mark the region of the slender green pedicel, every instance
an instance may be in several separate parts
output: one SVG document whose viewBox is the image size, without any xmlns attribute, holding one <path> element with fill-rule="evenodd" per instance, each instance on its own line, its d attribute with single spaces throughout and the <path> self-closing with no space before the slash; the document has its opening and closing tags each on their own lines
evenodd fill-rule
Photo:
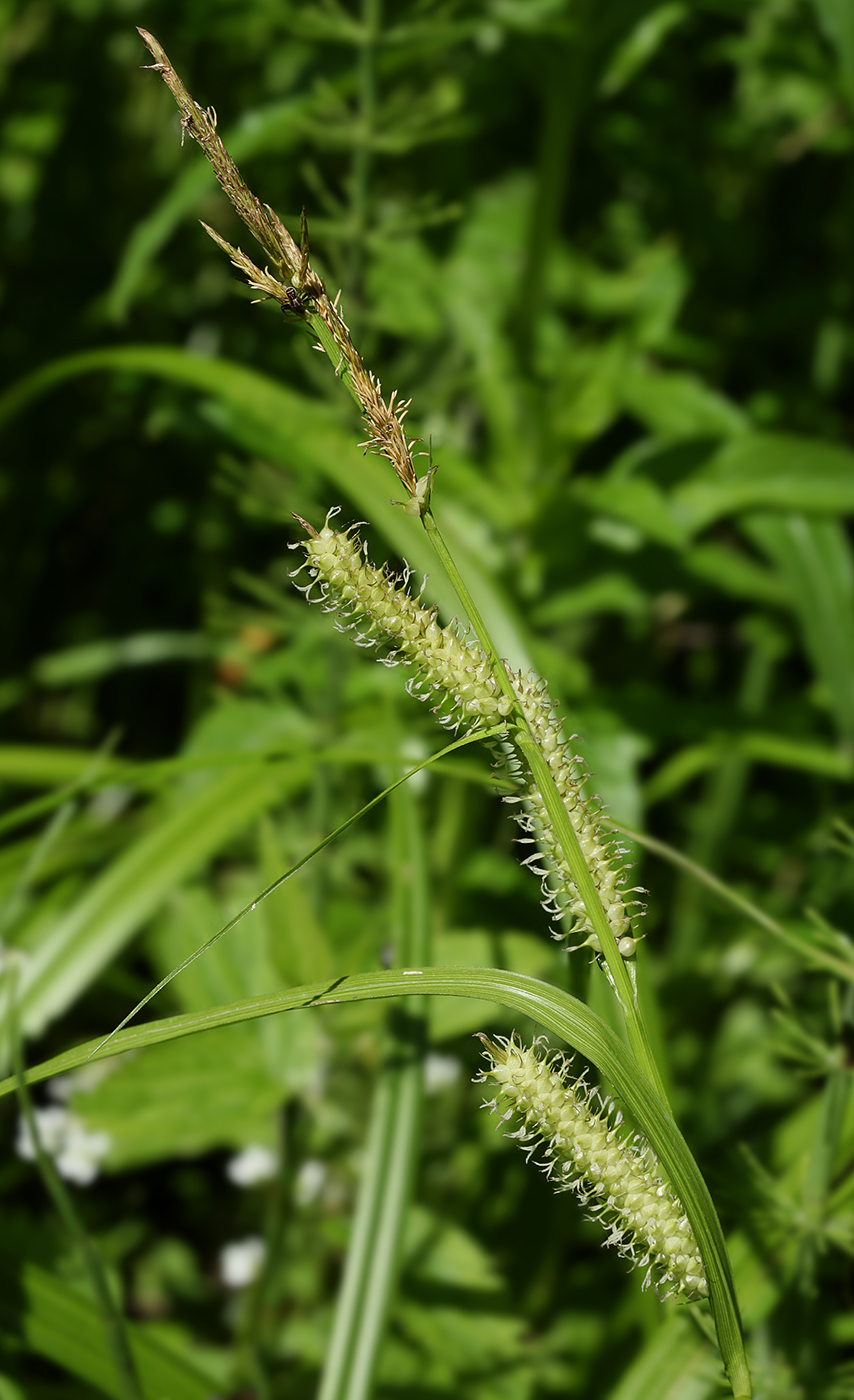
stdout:
<svg viewBox="0 0 854 1400">
<path fill-rule="evenodd" d="M 658 1162 L 647 1143 L 621 1130 L 621 1115 L 610 1116 L 612 1105 L 605 1101 L 594 1107 L 595 1090 L 569 1077 L 567 1060 L 561 1054 L 541 1055 L 515 1039 L 493 1042 L 481 1036 L 490 1063 L 482 1078 L 496 1083 L 499 1093 L 488 1106 L 503 1112 L 503 1121 L 521 1117 L 521 1126 L 512 1134 L 530 1155 L 540 1143 L 545 1147 L 544 1168 L 559 1189 L 574 1189 L 591 1213 L 610 1228 L 606 1243 L 617 1247 L 622 1255 L 647 1271 L 643 1287 L 654 1281 L 665 1296 L 676 1296 L 687 1303 L 708 1297 L 706 1274 L 693 1232 L 679 1200 L 663 1177 Z"/>
</svg>

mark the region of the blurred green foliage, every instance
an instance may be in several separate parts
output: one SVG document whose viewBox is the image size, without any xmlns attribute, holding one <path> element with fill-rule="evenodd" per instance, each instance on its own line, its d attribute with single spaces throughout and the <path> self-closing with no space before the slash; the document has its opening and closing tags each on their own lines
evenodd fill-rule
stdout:
<svg viewBox="0 0 854 1400">
<path fill-rule="evenodd" d="M 216 104 L 222 133 L 253 187 L 295 229 L 306 206 L 314 253 L 371 368 L 413 402 L 410 422 L 439 462 L 435 508 L 504 654 L 549 676 L 614 818 L 682 850 L 804 942 L 848 961 L 854 885 L 854 567 L 847 521 L 854 510 L 851 404 L 854 199 L 854 4 L 849 0 L 446 0 L 181 0 L 0 0 L 0 357 L 3 369 L 0 547 L 5 605 L 0 613 L 0 934 L 21 950 L 30 1060 L 107 1031 L 163 975 L 412 760 L 440 746 L 429 715 L 292 590 L 292 510 L 319 524 L 331 504 L 369 522 L 372 555 L 431 567 L 419 526 L 389 504 L 391 473 L 358 451 L 355 413 L 325 364 L 270 306 L 253 307 L 197 219 L 238 240 L 235 220 L 145 60 L 135 23 L 156 33 L 199 102 Z M 375 1082 L 401 1028 L 369 1004 L 257 1021 L 172 1043 L 55 1088 L 88 1128 L 111 1136 L 98 1183 L 74 1197 L 125 1301 L 146 1395 L 316 1395 L 354 1211 Z M 758 1394 L 773 1400 L 854 1395 L 851 990 L 670 866 L 646 855 L 639 878 L 651 890 L 641 964 L 663 1072 L 729 1235 Z M 413 1191 L 376 1377 L 377 1396 L 695 1400 L 724 1393 L 714 1349 L 685 1312 L 661 1305 L 600 1248 L 596 1232 L 476 1113 L 474 1030 L 511 1023 L 486 1003 L 433 1002 Z M 406 958 L 399 806 L 354 828 L 177 980 L 155 1007 L 183 1012 Z M 469 751 L 432 773 L 414 797 L 433 963 L 506 967 L 558 982 L 610 1015 L 600 975 L 549 942 L 535 882 L 522 871 L 485 762 Z M 94 1302 L 29 1164 L 16 1157 L 14 1111 L 4 1116 L 0 1398 L 117 1395 Z M 254 1287 L 228 1292 L 217 1259 L 226 1242 L 266 1235 L 270 1261 Z M 240 1191 L 222 1169 L 248 1144 L 271 1148 L 283 1165 L 274 1180 Z M 447 584 L 432 577 L 426 593 L 448 611 Z"/>
</svg>

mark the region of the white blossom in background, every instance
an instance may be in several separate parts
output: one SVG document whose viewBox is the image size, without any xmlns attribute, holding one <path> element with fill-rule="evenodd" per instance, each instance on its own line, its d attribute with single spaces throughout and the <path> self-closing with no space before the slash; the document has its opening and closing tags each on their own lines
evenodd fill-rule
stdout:
<svg viewBox="0 0 854 1400">
<path fill-rule="evenodd" d="M 279 1158 L 274 1150 L 259 1144 L 252 1144 L 228 1161 L 225 1169 L 227 1178 L 236 1186 L 247 1188 L 275 1178 L 279 1169 Z"/>
<path fill-rule="evenodd" d="M 4 977 L 9 976 L 19 977 L 23 975 L 32 958 L 25 950 L 15 947 L 8 947 L 0 939 L 0 976 Z"/>
<path fill-rule="evenodd" d="M 456 1082 L 460 1076 L 462 1067 L 460 1061 L 452 1057 L 430 1052 L 426 1057 L 424 1063 L 424 1087 L 426 1095 L 431 1095 L 436 1093 Z"/>
<path fill-rule="evenodd" d="M 90 1131 L 81 1120 L 65 1108 L 57 1105 L 33 1109 L 39 1142 L 44 1152 L 52 1158 L 60 1176 L 79 1185 L 90 1185 L 99 1175 L 101 1161 L 109 1151 L 112 1142 L 108 1133 Z M 27 1120 L 20 1118 L 18 1124 L 15 1152 L 23 1159 L 33 1161 L 36 1157 L 36 1150 Z"/>
<path fill-rule="evenodd" d="M 401 745 L 400 752 L 403 762 L 408 766 L 412 766 L 425 760 L 430 755 L 427 746 L 421 738 L 416 736 L 408 736 Z M 409 790 L 417 794 L 424 792 L 430 784 L 430 775 L 429 770 L 423 769 L 408 780 Z"/>
<path fill-rule="evenodd" d="M 325 1164 L 321 1160 L 309 1158 L 302 1162 L 297 1173 L 294 1185 L 294 1198 L 297 1205 L 304 1206 L 310 1204 L 318 1198 L 326 1182 L 327 1172 Z"/>
<path fill-rule="evenodd" d="M 240 1241 L 233 1242 L 223 1247 L 219 1255 L 219 1271 L 224 1286 L 234 1289 L 245 1288 L 257 1280 L 265 1261 L 267 1250 L 263 1238 L 252 1236 Z"/>
<path fill-rule="evenodd" d="M 47 1083 L 46 1092 L 53 1101 L 60 1104 L 66 1104 L 75 1094 L 92 1092 L 114 1072 L 116 1060 L 91 1063 L 76 1071 L 56 1076 Z"/>
<path fill-rule="evenodd" d="M 134 796 L 134 792 L 131 787 L 119 784 L 112 784 L 105 787 L 93 796 L 88 807 L 88 814 L 91 820 L 98 825 L 109 825 L 128 807 Z"/>
</svg>

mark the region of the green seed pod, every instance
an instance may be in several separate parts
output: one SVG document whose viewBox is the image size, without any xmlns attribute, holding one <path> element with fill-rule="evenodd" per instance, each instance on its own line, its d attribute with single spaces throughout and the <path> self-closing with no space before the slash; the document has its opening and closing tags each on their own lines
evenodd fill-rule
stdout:
<svg viewBox="0 0 854 1400">
<path fill-rule="evenodd" d="M 418 668 L 406 687 L 416 697 L 433 699 L 444 723 L 455 726 L 465 721 L 483 721 L 489 725 L 501 722 L 512 709 L 512 702 L 501 690 L 478 644 L 450 627 L 439 627 L 435 608 L 425 608 L 407 592 L 408 570 L 401 582 L 368 562 L 357 535 L 331 529 L 328 522 L 319 533 L 303 522 L 310 535 L 301 545 L 312 580 L 303 590 L 310 599 L 315 588 L 326 609 L 337 613 L 344 626 L 358 630 L 357 641 L 363 645 L 389 644 L 392 649 L 383 659 L 389 665 L 402 660 Z"/>
<path fill-rule="evenodd" d="M 417 698 L 431 699 L 443 723 L 455 727 L 462 723 L 494 725 L 508 719 L 514 707 L 477 641 L 454 626 L 440 627 L 435 608 L 426 608 L 408 593 L 409 570 L 401 580 L 371 565 L 355 531 L 335 531 L 328 521 L 319 533 L 302 520 L 309 537 L 297 547 L 305 550 L 305 564 L 312 581 L 302 589 L 309 599 L 336 613 L 340 626 L 356 631 L 358 645 L 386 645 L 389 649 L 381 659 L 390 666 L 401 660 L 416 668 L 406 687 Z M 584 771 L 580 761 L 567 747 L 546 685 L 538 676 L 510 676 L 511 685 L 533 736 L 543 751 L 591 874 L 620 952 L 628 959 L 634 955 L 637 939 L 623 892 L 625 877 L 620 860 L 622 851 L 600 825 L 597 808 L 583 797 Z M 507 800 L 523 804 L 518 819 L 527 841 L 539 848 L 522 862 L 542 878 L 544 910 L 555 920 L 571 919 L 573 928 L 587 934 L 584 944 L 600 954 L 601 948 L 538 789 L 524 769 L 508 731 L 501 761 L 520 782 L 520 795 Z"/>
<path fill-rule="evenodd" d="M 535 1048 L 526 1048 L 515 1038 L 494 1042 L 481 1035 L 489 1063 L 481 1082 L 494 1081 L 499 1092 L 488 1106 L 502 1113 L 502 1121 L 521 1120 L 520 1126 L 510 1136 L 519 1141 L 529 1155 L 541 1144 L 545 1149 L 542 1166 L 559 1189 L 574 1189 L 591 1214 L 609 1228 L 606 1244 L 613 1245 L 635 1265 L 646 1269 L 644 1288 L 654 1281 L 659 1292 L 690 1303 L 709 1296 L 705 1272 L 695 1237 L 680 1202 L 666 1180 L 648 1143 L 621 1130 L 621 1116 L 581 1080 L 571 1080 L 568 1060 L 558 1053 L 540 1055 Z"/>
<path fill-rule="evenodd" d="M 582 761 L 566 744 L 554 703 L 543 680 L 533 674 L 512 676 L 513 687 L 532 734 L 544 754 L 604 908 L 619 951 L 627 959 L 635 954 L 637 939 L 629 910 L 639 902 L 625 900 L 625 887 L 624 850 L 600 824 L 598 801 L 584 798 L 585 769 Z M 518 818 L 520 825 L 547 860 L 547 867 L 537 866 L 538 852 L 523 862 L 541 876 L 545 909 L 555 920 L 572 917 L 575 929 L 588 934 L 585 945 L 600 953 L 600 945 L 541 796 L 535 785 L 529 782 L 525 792 L 525 810 Z"/>
</svg>

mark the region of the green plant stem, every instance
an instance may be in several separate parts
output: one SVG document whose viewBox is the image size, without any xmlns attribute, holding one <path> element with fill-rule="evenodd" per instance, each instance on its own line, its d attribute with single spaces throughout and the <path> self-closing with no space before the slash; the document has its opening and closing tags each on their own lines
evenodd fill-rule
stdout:
<svg viewBox="0 0 854 1400">
<path fill-rule="evenodd" d="M 410 1200 L 418 1146 L 418 1131 L 423 1093 L 423 1054 L 426 1041 L 426 1000 L 408 997 L 390 1016 L 387 1060 L 379 1079 L 374 1099 L 366 1167 L 359 1192 L 351 1243 L 317 1400 L 368 1400 L 398 1266 L 407 1208 Z M 428 960 L 429 914 L 426 857 L 417 798 L 410 785 L 396 789 L 390 800 L 395 943 L 395 964 L 403 967 Z"/>
<path fill-rule="evenodd" d="M 728 745 L 704 784 L 700 800 L 692 814 L 693 832 L 688 856 L 705 868 L 718 864 L 718 853 L 723 851 L 727 835 L 736 828 L 736 817 L 746 789 L 750 767 L 750 757 L 736 746 Z M 738 710 L 746 719 L 755 721 L 765 709 L 772 681 L 774 663 L 780 653 L 781 645 L 778 633 L 760 625 L 748 629 L 749 648 L 738 699 Z M 707 906 L 696 883 L 686 873 L 674 895 L 671 948 L 675 967 L 688 968 L 693 964 L 702 943 Z"/>
<path fill-rule="evenodd" d="M 537 172 L 516 317 L 516 342 L 520 362 L 524 369 L 530 369 L 536 320 L 541 312 L 543 291 L 546 285 L 551 251 L 560 230 L 560 223 L 571 183 L 577 131 L 589 84 L 589 18 L 590 0 L 583 0 L 572 7 L 572 31 L 557 43 L 551 36 L 544 40 L 541 58 L 542 123 L 537 161 Z"/>
<path fill-rule="evenodd" d="M 356 142 L 351 171 L 351 202 L 353 233 L 350 251 L 350 293 L 358 299 L 361 291 L 370 202 L 370 182 L 373 159 L 374 130 L 377 101 L 376 54 L 382 16 L 380 0 L 362 0 L 361 27 L 362 34 L 358 65 L 359 111 Z"/>
<path fill-rule="evenodd" d="M 635 988 L 615 939 L 591 875 L 545 757 L 535 739 L 519 704 L 506 666 L 499 656 L 476 606 L 438 528 L 429 508 L 422 517 L 426 531 L 458 595 L 482 648 L 490 660 L 498 683 L 513 705 L 514 738 L 541 796 L 593 928 L 599 940 L 611 984 L 623 1012 L 630 1046 L 639 1066 L 665 1107 L 670 1112 L 667 1096 L 642 1019 Z"/>
<path fill-rule="evenodd" d="M 813 947 L 789 932 L 786 928 L 736 890 L 674 848 L 656 838 L 640 833 L 613 821 L 608 821 L 610 827 L 688 874 L 805 960 L 831 974 L 854 985 L 854 966 L 819 948 Z"/>
<path fill-rule="evenodd" d="M 617 1034 L 583 1002 L 547 983 L 502 969 L 430 967 L 347 975 L 197 1012 L 187 1013 L 121 1032 L 105 1050 L 100 1042 L 87 1043 L 28 1070 L 27 1083 L 39 1082 L 93 1060 L 162 1043 L 201 1031 L 294 1009 L 410 995 L 448 995 L 490 1000 L 532 1020 L 577 1050 L 601 1071 L 643 1132 L 684 1205 L 699 1245 L 708 1278 L 711 1304 L 718 1340 L 735 1400 L 747 1400 L 751 1392 L 733 1280 L 725 1242 L 715 1208 L 699 1169 L 667 1108 Z M 0 1082 L 0 1098 L 15 1090 L 15 1077 Z"/>
<path fill-rule="evenodd" d="M 72 1200 L 51 1160 L 42 1145 L 24 1069 L 22 1048 L 16 1011 L 17 975 L 14 969 L 9 988 L 9 1020 L 15 1085 L 20 1106 L 33 1146 L 38 1170 L 60 1218 L 78 1250 L 99 1307 L 109 1350 L 112 1356 L 121 1390 L 127 1400 L 146 1400 L 121 1317 L 112 1297 L 103 1263 L 74 1207 Z"/>
</svg>

